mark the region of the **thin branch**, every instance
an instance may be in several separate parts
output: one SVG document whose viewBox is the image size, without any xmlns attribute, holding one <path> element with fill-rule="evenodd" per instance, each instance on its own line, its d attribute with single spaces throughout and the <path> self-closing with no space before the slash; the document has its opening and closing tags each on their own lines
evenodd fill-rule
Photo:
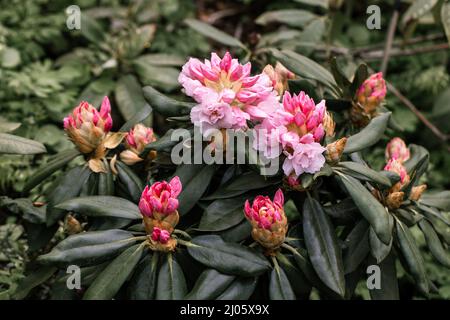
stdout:
<svg viewBox="0 0 450 320">
<path fill-rule="evenodd" d="M 385 77 L 386 75 L 387 67 L 394 37 L 396 29 L 399 16 L 399 14 L 398 7 L 396 6 L 388 28 L 388 32 L 384 49 L 383 58 L 380 70 L 383 74 Z M 397 3 L 399 2 L 398 0 Z"/>
</svg>

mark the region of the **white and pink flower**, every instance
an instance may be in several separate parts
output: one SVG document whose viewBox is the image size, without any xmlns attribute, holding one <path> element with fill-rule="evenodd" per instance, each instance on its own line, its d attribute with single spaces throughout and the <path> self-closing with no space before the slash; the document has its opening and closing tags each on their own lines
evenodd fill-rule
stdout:
<svg viewBox="0 0 450 320">
<path fill-rule="evenodd" d="M 222 59 L 215 53 L 211 53 L 211 59 L 203 62 L 195 58 L 191 58 L 183 67 L 178 79 L 186 94 L 194 98 L 199 104 L 192 109 L 191 118 L 193 123 L 201 129 L 202 133 L 212 128 L 219 129 L 227 128 L 242 129 L 247 129 L 247 120 L 262 120 L 279 107 L 277 95 L 273 88 L 271 79 L 264 72 L 254 76 L 250 76 L 251 66 L 250 62 L 242 65 L 227 52 Z"/>
</svg>

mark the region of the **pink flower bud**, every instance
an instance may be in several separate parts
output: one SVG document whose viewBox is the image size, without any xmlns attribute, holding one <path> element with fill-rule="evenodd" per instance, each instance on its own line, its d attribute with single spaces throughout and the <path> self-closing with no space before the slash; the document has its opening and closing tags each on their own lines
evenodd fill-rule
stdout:
<svg viewBox="0 0 450 320">
<path fill-rule="evenodd" d="M 385 81 L 381 72 L 369 76 L 369 78 L 365 80 L 358 90 L 357 93 L 357 98 L 358 102 L 362 105 L 367 113 L 373 112 L 381 103 L 384 99 L 386 95 L 386 85 Z"/>
<path fill-rule="evenodd" d="M 139 204 L 139 208 L 143 216 L 152 217 L 156 213 L 165 215 L 169 215 L 176 212 L 178 208 L 179 203 L 177 198 L 181 191 L 182 187 L 181 183 L 178 176 L 176 176 L 168 183 L 165 181 L 157 182 L 153 184 L 150 188 L 147 185 L 142 193 L 141 198 Z"/>
<path fill-rule="evenodd" d="M 283 207 L 284 203 L 284 197 L 281 189 L 278 189 L 272 202 L 269 197 L 260 195 L 255 198 L 251 207 L 248 200 L 245 202 L 244 211 L 246 217 L 252 225 L 252 237 L 263 246 L 268 249 L 268 253 L 272 253 L 275 249 L 279 248 L 284 241 L 287 230 L 287 219 L 285 215 Z"/>
<path fill-rule="evenodd" d="M 391 188 L 391 191 L 394 192 L 399 191 L 405 186 L 409 183 L 410 179 L 406 169 L 400 161 L 394 158 L 395 159 L 390 159 L 384 168 L 384 170 L 396 173 L 400 176 L 400 181 Z"/>
<path fill-rule="evenodd" d="M 154 135 L 153 129 L 145 126 L 142 124 L 136 124 L 127 134 L 126 138 L 125 143 L 126 148 L 132 151 L 137 154 L 140 154 L 144 149 L 146 145 L 157 140 Z"/>
<path fill-rule="evenodd" d="M 283 206 L 284 204 L 284 197 L 280 188 L 276 193 L 273 202 L 269 197 L 260 195 L 255 198 L 251 207 L 248 199 L 245 203 L 244 211 L 247 218 L 249 220 L 257 223 L 258 227 L 266 229 L 271 230 L 274 224 L 283 220 L 284 214 Z"/>
<path fill-rule="evenodd" d="M 157 227 L 154 227 L 151 235 L 151 239 L 162 244 L 166 244 L 170 238 L 170 234 L 167 230 L 161 229 Z"/>
<path fill-rule="evenodd" d="M 388 143 L 386 147 L 385 154 L 386 160 L 392 159 L 396 159 L 401 162 L 404 162 L 410 158 L 410 152 L 405 143 L 401 138 L 397 137 L 395 137 Z"/>
<path fill-rule="evenodd" d="M 110 113 L 111 110 L 108 98 L 104 97 L 100 111 L 98 111 L 91 105 L 84 101 L 83 101 L 73 110 L 72 114 L 64 118 L 63 122 L 66 133 L 73 142 L 82 153 L 88 154 L 94 151 L 102 142 L 112 127 L 112 119 Z"/>
</svg>

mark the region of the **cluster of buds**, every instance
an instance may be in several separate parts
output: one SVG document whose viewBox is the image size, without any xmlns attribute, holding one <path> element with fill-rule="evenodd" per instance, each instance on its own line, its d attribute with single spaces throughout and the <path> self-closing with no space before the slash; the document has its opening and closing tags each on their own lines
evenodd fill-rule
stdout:
<svg viewBox="0 0 450 320">
<path fill-rule="evenodd" d="M 139 204 L 139 208 L 142 215 L 144 224 L 146 231 L 149 236 L 149 244 L 152 249 L 158 251 L 173 251 L 177 244 L 176 240 L 171 237 L 173 231 L 179 220 L 178 207 L 179 203 L 177 198 L 183 188 L 177 175 L 169 182 L 163 181 L 157 182 L 150 186 L 146 186 L 141 196 Z"/>
<path fill-rule="evenodd" d="M 150 143 L 156 141 L 156 137 L 154 135 L 153 129 L 145 126 L 142 124 L 137 124 L 126 134 L 125 141 L 125 148 L 127 149 L 120 153 L 120 157 L 123 162 L 128 165 L 132 165 L 145 160 L 139 157 L 140 153 L 144 150 L 145 146 Z M 150 160 L 154 159 L 156 156 L 156 151 L 151 150 L 148 156 Z"/>
<path fill-rule="evenodd" d="M 389 190 L 385 201 L 387 206 L 392 209 L 399 208 L 404 199 L 404 192 L 401 190 L 410 183 L 410 178 L 403 163 L 410 158 L 410 152 L 405 143 L 400 137 L 393 138 L 387 145 L 385 152 L 387 163 L 383 170 L 393 172 L 399 175 L 400 180 L 394 185 Z M 419 199 L 426 188 L 426 184 L 423 184 L 412 188 L 409 198 L 415 201 Z"/>
<path fill-rule="evenodd" d="M 283 209 L 284 201 L 284 197 L 282 192 L 279 188 L 272 201 L 269 197 L 260 195 L 255 198 L 251 206 L 248 200 L 245 203 L 244 212 L 246 217 L 252 226 L 252 232 L 251 232 L 253 239 L 267 249 L 266 254 L 274 254 L 275 252 L 281 245 L 284 242 L 287 230 L 287 219 Z"/>
<path fill-rule="evenodd" d="M 356 94 L 356 101 L 354 102 L 350 113 L 352 121 L 356 124 L 361 126 L 365 126 L 377 113 L 378 108 L 384 100 L 387 90 L 385 81 L 381 72 L 372 75 L 367 79 L 363 83 L 358 90 Z"/>
<path fill-rule="evenodd" d="M 275 68 L 271 65 L 268 65 L 263 69 L 263 73 L 267 74 L 271 81 L 272 81 L 272 85 L 275 90 L 278 94 L 281 97 L 285 91 L 289 90 L 288 80 L 295 78 L 295 74 L 286 68 L 279 62 L 277 62 Z"/>
<path fill-rule="evenodd" d="M 73 111 L 72 114 L 64 118 L 64 128 L 69 138 L 83 154 L 90 154 L 94 152 L 103 152 L 102 145 L 108 133 L 112 127 L 112 119 L 110 114 L 111 110 L 109 99 L 105 96 L 102 102 L 100 110 L 99 112 L 90 104 L 84 101 L 79 104 Z"/>
</svg>

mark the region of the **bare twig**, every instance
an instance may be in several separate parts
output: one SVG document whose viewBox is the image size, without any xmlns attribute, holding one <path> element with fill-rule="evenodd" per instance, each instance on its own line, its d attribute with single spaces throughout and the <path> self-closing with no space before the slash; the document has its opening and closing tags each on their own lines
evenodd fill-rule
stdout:
<svg viewBox="0 0 450 320">
<path fill-rule="evenodd" d="M 424 124 L 426 126 L 433 132 L 435 136 L 439 138 L 441 141 L 446 142 L 448 141 L 450 137 L 442 132 L 427 119 L 415 106 L 411 101 L 398 91 L 398 89 L 388 82 L 387 81 L 387 86 L 388 90 L 394 94 L 398 99 L 414 113 Z"/>
<path fill-rule="evenodd" d="M 382 64 L 381 63 L 380 71 L 385 75 L 386 75 L 387 67 L 389 59 L 391 49 L 396 29 L 399 16 L 398 5 L 399 1 L 397 0 L 395 9 L 389 25 L 388 32 L 384 49 Z"/>
</svg>

